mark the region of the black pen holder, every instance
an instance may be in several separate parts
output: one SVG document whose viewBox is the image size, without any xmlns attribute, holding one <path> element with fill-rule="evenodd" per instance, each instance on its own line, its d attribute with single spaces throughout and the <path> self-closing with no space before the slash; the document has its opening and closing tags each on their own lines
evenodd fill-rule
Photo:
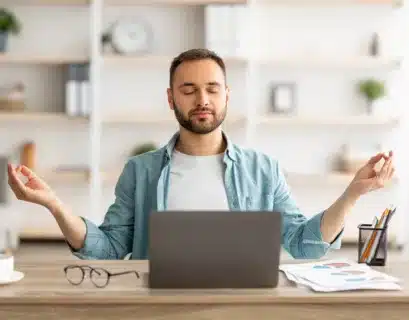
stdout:
<svg viewBox="0 0 409 320">
<path fill-rule="evenodd" d="M 358 227 L 359 231 L 358 254 L 358 263 L 365 263 L 370 266 L 385 266 L 387 258 L 388 243 L 387 238 L 387 227 L 379 228 L 374 227 L 369 224 L 360 224 Z M 363 259 L 363 255 L 366 250 L 366 256 L 372 256 L 371 260 L 365 261 L 368 259 Z M 371 244 L 371 248 L 369 251 L 365 249 L 368 246 L 365 244 Z"/>
</svg>

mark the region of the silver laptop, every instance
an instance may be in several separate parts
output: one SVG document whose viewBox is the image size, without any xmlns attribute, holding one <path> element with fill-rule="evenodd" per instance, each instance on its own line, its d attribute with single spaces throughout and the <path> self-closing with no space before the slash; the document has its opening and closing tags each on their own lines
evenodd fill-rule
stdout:
<svg viewBox="0 0 409 320">
<path fill-rule="evenodd" d="M 149 221 L 149 246 L 148 250 L 149 262 L 148 287 L 153 288 L 171 289 L 202 288 L 272 288 L 277 286 L 278 281 L 281 246 L 281 214 L 273 212 L 195 211 L 156 211 L 151 213 Z"/>
</svg>

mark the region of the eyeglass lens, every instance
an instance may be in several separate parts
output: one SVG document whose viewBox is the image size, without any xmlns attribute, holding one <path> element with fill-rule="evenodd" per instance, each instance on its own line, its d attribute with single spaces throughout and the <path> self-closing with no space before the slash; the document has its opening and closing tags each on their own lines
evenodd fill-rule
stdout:
<svg viewBox="0 0 409 320">
<path fill-rule="evenodd" d="M 91 281 L 98 287 L 103 287 L 107 285 L 109 280 L 109 274 L 104 269 L 98 268 L 96 268 L 91 270 L 91 275 L 90 273 Z"/>
<path fill-rule="evenodd" d="M 70 267 L 66 268 L 66 276 L 70 283 L 71 282 L 73 284 L 80 284 L 83 280 L 85 275 L 83 270 L 81 267 L 75 266 Z"/>
<path fill-rule="evenodd" d="M 107 285 L 109 281 L 109 275 L 107 271 L 101 268 L 93 268 L 82 266 L 71 266 L 66 268 L 66 276 L 69 282 L 75 285 L 79 284 L 84 280 L 85 276 L 85 270 L 90 269 L 90 278 L 94 285 L 98 287 L 103 287 Z"/>
</svg>

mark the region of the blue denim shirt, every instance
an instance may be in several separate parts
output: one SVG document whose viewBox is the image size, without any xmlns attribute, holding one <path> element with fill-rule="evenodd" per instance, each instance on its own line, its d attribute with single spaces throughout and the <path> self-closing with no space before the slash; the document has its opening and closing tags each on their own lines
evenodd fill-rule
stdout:
<svg viewBox="0 0 409 320">
<path fill-rule="evenodd" d="M 86 225 L 86 236 L 83 248 L 76 250 L 70 247 L 73 254 L 82 259 L 123 259 L 128 253 L 132 253 L 132 259 L 148 259 L 148 217 L 150 212 L 154 210 L 162 211 L 167 209 L 167 199 L 169 188 L 169 181 L 172 152 L 179 135 L 177 132 L 167 145 L 157 150 L 133 157 L 126 163 L 115 187 L 115 200 L 109 207 L 102 224 L 98 226 L 86 218 L 82 218 Z M 293 258 L 317 259 L 325 255 L 330 248 L 340 248 L 343 230 L 331 244 L 323 241 L 320 226 L 323 212 L 319 212 L 309 219 L 302 214 L 293 199 L 283 173 L 277 161 L 259 152 L 242 148 L 231 142 L 227 135 L 223 133 L 227 143 L 227 148 L 224 155 L 225 171 L 225 185 L 230 211 L 255 211 L 259 210 L 277 212 L 282 213 L 281 243 Z"/>
</svg>

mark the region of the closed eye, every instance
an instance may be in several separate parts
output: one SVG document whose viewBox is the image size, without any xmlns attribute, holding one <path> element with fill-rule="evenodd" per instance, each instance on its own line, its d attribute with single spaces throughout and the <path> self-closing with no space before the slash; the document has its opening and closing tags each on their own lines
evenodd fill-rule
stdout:
<svg viewBox="0 0 409 320">
<path fill-rule="evenodd" d="M 217 87 L 214 87 L 210 88 L 207 90 L 211 93 L 218 93 L 219 92 L 219 88 Z"/>
</svg>

